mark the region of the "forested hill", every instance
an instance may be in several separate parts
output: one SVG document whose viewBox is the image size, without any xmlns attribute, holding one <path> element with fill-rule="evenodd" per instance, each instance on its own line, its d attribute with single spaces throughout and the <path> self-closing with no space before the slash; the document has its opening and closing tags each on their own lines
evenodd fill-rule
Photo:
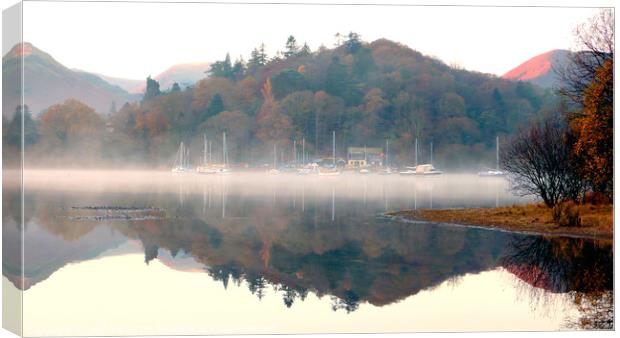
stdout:
<svg viewBox="0 0 620 338">
<path fill-rule="evenodd" d="M 433 141 L 435 164 L 445 167 L 481 166 L 494 164 L 494 136 L 510 134 L 533 118 L 552 110 L 554 95 L 528 83 L 507 80 L 491 75 L 452 68 L 439 60 L 426 56 L 404 45 L 383 38 L 367 44 L 352 32 L 340 45 L 332 49 L 322 47 L 313 52 L 290 37 L 283 52 L 273 57 L 266 56 L 263 45 L 254 49 L 249 60 L 226 58 L 211 65 L 210 76 L 183 91 L 177 86 L 166 92 L 160 91 L 157 81 L 148 78 L 144 101 L 126 105 L 110 117 L 112 134 L 105 137 L 121 155 L 163 165 L 171 160 L 181 141 L 191 144 L 191 154 L 201 154 L 203 132 L 213 143 L 214 154 L 219 154 L 221 131 L 227 131 L 229 158 L 234 162 L 254 162 L 272 157 L 273 145 L 286 150 L 279 154 L 281 162 L 291 159 L 293 140 L 305 139 L 307 151 L 311 157 L 331 155 L 331 131 L 336 131 L 338 156 L 346 157 L 346 146 L 384 146 L 386 138 L 390 140 L 390 157 L 402 164 L 410 164 L 413 160 L 414 139 L 419 138 L 421 161 L 428 161 L 428 144 Z"/>
</svg>

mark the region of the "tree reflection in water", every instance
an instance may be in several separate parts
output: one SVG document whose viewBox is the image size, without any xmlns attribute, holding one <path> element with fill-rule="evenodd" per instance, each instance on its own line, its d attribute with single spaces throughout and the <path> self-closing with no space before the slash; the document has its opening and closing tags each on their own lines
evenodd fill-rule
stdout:
<svg viewBox="0 0 620 338">
<path fill-rule="evenodd" d="M 214 201 L 214 208 L 205 208 L 203 198 L 186 198 L 181 206 L 175 195 L 158 194 L 96 193 L 89 194 L 52 191 L 34 195 L 33 210 L 29 211 L 31 222 L 26 235 L 28 264 L 24 273 L 27 283 L 20 282 L 21 255 L 18 247 L 4 246 L 3 275 L 23 290 L 47 279 L 56 271 L 69 263 L 91 259 L 129 240 L 141 243 L 146 263 L 158 259 L 179 270 L 204 271 L 227 289 L 231 280 L 237 286 L 244 284 L 260 301 L 271 286 L 288 309 L 311 293 L 319 297 L 330 296 L 332 310 L 351 313 L 365 303 L 378 307 L 394 304 L 424 290 L 430 290 L 444 283 L 455 286 L 461 277 L 502 267 L 534 287 L 526 287 L 529 293 L 568 293 L 582 315 L 577 322 L 567 324 L 585 328 L 610 328 L 613 311 L 612 273 L 613 252 L 611 244 L 573 239 L 555 239 L 424 223 L 413 225 L 376 217 L 383 208 L 383 199 L 351 200 L 336 204 L 339 208 L 332 221 L 332 187 L 324 194 L 309 190 L 304 193 L 302 207 L 297 207 L 286 198 L 266 201 L 262 194 L 248 196 L 238 192 L 227 197 L 226 218 L 222 218 L 220 202 Z M 97 221 L 77 221 L 67 216 L 73 215 L 71 205 L 152 205 L 162 211 L 156 217 L 135 220 Z M 21 236 L 13 206 L 9 197 L 3 207 L 3 222 L 12 226 L 3 227 L 3 243 L 10 244 Z M 191 256 L 191 266 L 183 265 L 187 256 Z"/>
<path fill-rule="evenodd" d="M 566 325 L 570 328 L 593 329 L 613 329 L 613 250 L 611 241 L 597 241 L 581 239 L 563 238 L 549 238 L 538 236 L 520 236 L 514 238 L 510 245 L 509 253 L 501 259 L 502 266 L 522 280 L 533 286 L 557 293 L 568 293 L 580 312 L 580 317 L 576 319 L 568 319 Z M 532 287 L 530 298 L 540 297 Z"/>
<path fill-rule="evenodd" d="M 350 290 L 344 292 L 344 297 L 341 299 L 337 297 L 331 297 L 332 303 L 332 311 L 336 311 L 340 309 L 344 309 L 348 313 L 352 312 L 358 309 L 360 299 L 358 295 L 354 292 Z"/>
</svg>

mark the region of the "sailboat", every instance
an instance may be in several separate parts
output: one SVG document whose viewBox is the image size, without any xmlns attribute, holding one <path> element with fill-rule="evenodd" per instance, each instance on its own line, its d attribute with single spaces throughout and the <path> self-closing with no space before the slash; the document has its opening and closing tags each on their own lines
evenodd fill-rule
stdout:
<svg viewBox="0 0 620 338">
<path fill-rule="evenodd" d="M 302 167 L 297 170 L 297 174 L 303 176 L 311 174 L 313 170 L 311 165 L 306 165 L 306 161 L 305 144 L 305 138 L 303 138 L 302 141 Z"/>
<path fill-rule="evenodd" d="M 280 172 L 277 168 L 277 145 L 278 144 L 274 143 L 273 154 L 274 154 L 273 163 L 273 168 L 268 171 L 269 174 L 272 175 L 279 175 L 280 173 Z"/>
<path fill-rule="evenodd" d="M 189 155 L 188 157 L 189 152 L 185 147 L 183 142 L 181 142 L 179 148 L 175 157 L 175 161 L 173 165 L 172 172 L 175 173 L 187 172 L 189 169 Z"/>
<path fill-rule="evenodd" d="M 364 159 L 365 167 L 362 167 L 359 171 L 359 173 L 365 175 L 370 174 L 370 170 L 367 168 L 366 168 L 368 165 L 368 160 L 366 146 L 365 144 L 364 149 Z"/>
<path fill-rule="evenodd" d="M 431 141 L 430 146 L 430 163 L 427 164 L 417 165 L 415 169 L 416 173 L 416 176 L 431 176 L 442 175 L 443 171 L 439 170 L 434 167 L 432 163 L 433 161 L 433 144 Z"/>
<path fill-rule="evenodd" d="M 416 168 L 418 165 L 418 140 L 416 137 L 415 142 L 415 151 L 414 166 L 412 167 L 405 167 L 406 170 L 399 172 L 399 175 L 404 176 L 414 176 L 416 173 Z"/>
<path fill-rule="evenodd" d="M 210 144 L 206 137 L 206 134 L 203 134 L 203 163 L 196 168 L 197 173 L 202 174 L 214 174 L 216 173 L 216 169 L 211 166 L 211 157 Z"/>
<path fill-rule="evenodd" d="M 226 132 L 223 132 L 223 137 L 222 135 L 223 141 L 223 166 L 216 169 L 215 173 L 218 174 L 229 174 L 232 172 L 231 171 L 228 167 L 228 156 L 227 149 L 226 136 Z"/>
<path fill-rule="evenodd" d="M 332 168 L 321 168 L 320 167 L 318 176 L 335 176 L 340 175 L 340 171 L 337 168 L 336 164 L 335 143 L 335 131 L 333 131 L 332 134 L 332 162 L 333 160 Z"/>
<path fill-rule="evenodd" d="M 386 168 L 381 171 L 380 172 L 381 175 L 390 175 L 393 173 L 390 167 L 389 166 L 389 141 L 390 140 L 386 139 L 386 159 L 385 164 Z"/>
<path fill-rule="evenodd" d="M 433 159 L 433 142 L 430 143 L 430 163 L 422 164 L 417 165 L 418 159 L 417 161 L 418 155 L 417 148 L 417 138 L 416 143 L 415 163 L 416 165 L 412 167 L 406 167 L 407 169 L 406 174 L 410 175 L 421 176 L 433 176 L 442 175 L 443 171 L 437 169 L 432 165 Z M 401 172 L 401 176 L 402 174 L 405 172 Z"/>
<path fill-rule="evenodd" d="M 499 138 L 500 137 L 496 136 L 496 168 L 494 169 L 487 169 L 486 171 L 482 171 L 478 173 L 478 176 L 483 177 L 501 177 L 506 176 L 506 173 L 504 172 L 499 169 Z"/>
</svg>

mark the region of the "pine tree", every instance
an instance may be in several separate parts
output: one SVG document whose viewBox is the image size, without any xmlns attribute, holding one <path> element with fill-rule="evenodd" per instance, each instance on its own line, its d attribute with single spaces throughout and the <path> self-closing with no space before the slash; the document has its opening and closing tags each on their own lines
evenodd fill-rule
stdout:
<svg viewBox="0 0 620 338">
<path fill-rule="evenodd" d="M 283 54 L 285 58 L 286 58 L 297 55 L 299 51 L 299 46 L 298 46 L 295 38 L 291 35 L 292 36 L 289 36 L 285 45 L 285 51 Z"/>
<path fill-rule="evenodd" d="M 311 50 L 307 43 L 304 43 L 304 44 L 301 49 L 298 53 L 297 55 L 302 56 L 309 56 L 311 54 Z"/>
<path fill-rule="evenodd" d="M 161 95 L 160 86 L 160 84 L 155 80 L 148 76 L 146 82 L 146 89 L 143 100 L 145 101 L 147 100 L 155 97 Z"/>
</svg>

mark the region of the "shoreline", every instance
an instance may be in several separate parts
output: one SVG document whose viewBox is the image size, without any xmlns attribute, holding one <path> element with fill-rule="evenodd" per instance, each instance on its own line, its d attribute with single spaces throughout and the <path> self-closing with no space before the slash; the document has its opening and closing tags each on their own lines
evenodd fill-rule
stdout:
<svg viewBox="0 0 620 338">
<path fill-rule="evenodd" d="M 564 237 L 599 240 L 613 240 L 613 205 L 607 205 L 598 206 L 590 205 L 580 206 L 581 215 L 583 224 L 581 227 L 560 227 L 551 220 L 551 210 L 539 204 L 526 204 L 528 205 L 490 208 L 443 209 L 433 210 L 428 209 L 392 211 L 383 213 L 383 216 L 397 221 L 411 223 L 438 223 L 448 226 L 472 228 L 494 231 L 498 231 L 534 235 Z"/>
</svg>

